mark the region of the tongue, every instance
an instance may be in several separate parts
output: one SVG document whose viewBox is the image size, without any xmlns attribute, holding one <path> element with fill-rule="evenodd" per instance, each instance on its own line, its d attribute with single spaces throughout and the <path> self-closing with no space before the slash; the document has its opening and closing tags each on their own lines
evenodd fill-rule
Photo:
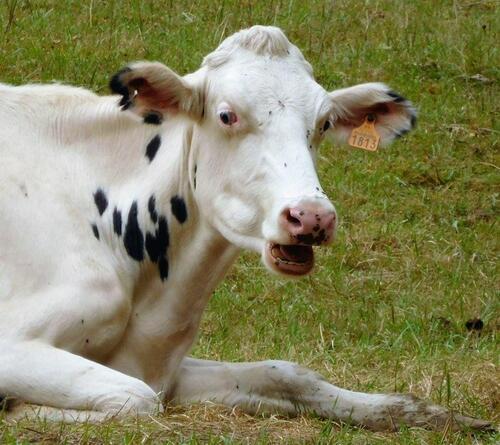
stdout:
<svg viewBox="0 0 500 445">
<path fill-rule="evenodd" d="M 310 252 L 311 248 L 307 246 L 289 245 L 279 245 L 279 249 L 281 253 L 280 256 L 289 261 L 297 262 L 299 263 L 303 263 L 307 262 L 310 258 Z"/>
<path fill-rule="evenodd" d="M 300 276 L 307 274 L 312 270 L 314 263 L 314 253 L 311 246 L 299 245 L 286 245 L 274 244 L 268 243 L 266 250 L 266 257 L 270 262 L 270 267 L 284 274 Z"/>
</svg>

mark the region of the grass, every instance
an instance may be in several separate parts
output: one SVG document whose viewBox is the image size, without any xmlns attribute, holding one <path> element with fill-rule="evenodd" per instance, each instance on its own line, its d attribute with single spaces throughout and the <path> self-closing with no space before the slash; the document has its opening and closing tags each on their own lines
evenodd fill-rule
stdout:
<svg viewBox="0 0 500 445">
<path fill-rule="evenodd" d="M 342 219 L 336 246 L 319 253 L 316 274 L 301 281 L 285 282 L 269 276 L 255 255 L 244 254 L 215 294 L 204 318 L 193 354 L 197 357 L 232 361 L 277 358 L 299 362 L 315 369 L 339 385 L 363 391 L 409 391 L 474 416 L 500 421 L 498 252 L 500 239 L 498 227 L 499 171 L 500 16 L 497 1 L 416 0 L 412 2 L 381 0 L 316 2 L 284 1 L 109 1 L 3 0 L 0 4 L 0 80 L 14 84 L 60 80 L 106 93 L 108 77 L 128 61 L 142 59 L 161 60 L 182 74 L 196 69 L 205 55 L 230 33 L 253 24 L 280 25 L 313 65 L 317 79 L 328 90 L 372 80 L 384 81 L 414 101 L 420 114 L 418 130 L 385 151 L 375 154 L 324 144 L 320 151 L 320 176 Z M 74 426 L 27 422 L 11 425 L 0 424 L 0 443 L 241 443 L 298 442 L 352 444 L 445 444 L 498 443 L 498 435 L 443 434 L 410 429 L 394 434 L 374 433 L 313 418 L 253 418 L 217 407 L 201 406 L 190 408 L 170 408 L 166 416 L 140 421 Z M 485 322 L 482 332 L 467 332 L 465 322 L 477 316 Z M 480 73 L 487 81 L 475 79 Z"/>
</svg>

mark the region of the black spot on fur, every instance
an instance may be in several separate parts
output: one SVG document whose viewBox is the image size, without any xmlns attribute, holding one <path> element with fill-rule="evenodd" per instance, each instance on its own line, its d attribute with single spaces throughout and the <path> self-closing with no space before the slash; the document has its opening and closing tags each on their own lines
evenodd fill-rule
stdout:
<svg viewBox="0 0 500 445">
<path fill-rule="evenodd" d="M 163 120 L 163 116 L 160 114 L 156 112 L 151 112 L 145 115 L 143 120 L 145 124 L 159 125 L 161 124 Z"/>
<path fill-rule="evenodd" d="M 108 201 L 106 196 L 103 190 L 99 188 L 94 194 L 94 201 L 100 215 L 102 216 L 105 211 L 106 210 L 108 205 Z"/>
<path fill-rule="evenodd" d="M 165 254 L 167 249 L 169 245 L 169 236 L 168 225 L 167 220 L 165 216 L 160 216 L 158 223 L 158 228 L 156 232 L 156 236 L 157 242 L 159 246 L 159 250 L 161 254 Z"/>
<path fill-rule="evenodd" d="M 119 71 L 112 77 L 110 81 L 109 86 L 112 92 L 118 94 L 122 96 L 119 103 L 119 104 L 123 111 L 130 107 L 131 103 L 130 97 L 130 93 L 128 87 L 122 82 L 121 78 L 123 74 L 131 71 L 130 67 L 125 67 Z"/>
<path fill-rule="evenodd" d="M 113 228 L 115 233 L 119 236 L 121 236 L 122 232 L 122 216 L 120 211 L 115 207 L 113 213 Z"/>
<path fill-rule="evenodd" d="M 126 250 L 130 257 L 137 261 L 142 261 L 144 258 L 144 236 L 140 228 L 138 221 L 138 209 L 137 202 L 134 201 L 130 209 L 124 235 L 124 243 Z"/>
<path fill-rule="evenodd" d="M 27 198 L 29 197 L 27 189 L 26 184 L 23 183 L 19 185 L 20 192 L 21 191 L 25 198 Z"/>
<path fill-rule="evenodd" d="M 181 224 L 185 222 L 187 219 L 187 211 L 184 199 L 178 196 L 174 196 L 171 200 L 171 208 L 172 212 L 176 218 Z"/>
<path fill-rule="evenodd" d="M 93 233 L 97 240 L 98 239 L 99 241 L 100 237 L 99 232 L 96 224 L 93 224 L 91 225 Z"/>
<path fill-rule="evenodd" d="M 145 243 L 145 247 L 149 257 L 150 257 L 151 261 L 157 263 L 160 255 L 158 247 L 159 247 L 157 242 L 156 241 L 156 236 L 148 232 L 146 235 Z"/>
<path fill-rule="evenodd" d="M 154 235 L 148 232 L 146 236 L 146 249 L 150 258 L 154 262 L 158 262 L 161 257 L 165 256 L 169 245 L 169 239 L 168 224 L 166 219 L 163 215 L 159 219 L 157 228 Z"/>
<path fill-rule="evenodd" d="M 168 260 L 164 257 L 159 260 L 158 265 L 160 276 L 163 282 L 164 281 L 168 279 L 169 267 Z"/>
<path fill-rule="evenodd" d="M 156 210 L 155 203 L 156 203 L 154 195 L 151 195 L 151 196 L 148 201 L 148 209 L 152 222 L 156 223 L 158 220 L 158 214 Z"/>
<path fill-rule="evenodd" d="M 148 144 L 146 148 L 146 156 L 149 160 L 151 162 L 154 158 L 161 144 L 161 139 L 160 135 L 156 135 Z"/>
<path fill-rule="evenodd" d="M 148 255 L 152 262 L 157 263 L 161 279 L 166 280 L 168 276 L 168 268 L 167 251 L 169 244 L 169 238 L 168 223 L 165 216 L 161 215 L 158 219 L 157 227 L 154 234 L 148 232 L 146 235 L 146 242 L 145 244 Z"/>
<path fill-rule="evenodd" d="M 193 184 L 194 190 L 196 190 L 197 184 L 197 164 L 195 164 L 194 169 L 193 180 Z"/>
</svg>

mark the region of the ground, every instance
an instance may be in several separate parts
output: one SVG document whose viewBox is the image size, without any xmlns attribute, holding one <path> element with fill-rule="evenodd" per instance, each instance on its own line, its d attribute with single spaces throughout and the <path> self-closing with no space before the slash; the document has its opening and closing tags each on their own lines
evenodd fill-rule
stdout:
<svg viewBox="0 0 500 445">
<path fill-rule="evenodd" d="M 314 66 L 317 80 L 329 90 L 371 80 L 384 81 L 416 103 L 420 117 L 416 131 L 386 150 L 375 153 L 323 144 L 319 156 L 320 180 L 337 207 L 341 223 L 336 244 L 318 254 L 316 274 L 299 281 L 289 282 L 270 277 L 254 254 L 245 254 L 213 296 L 192 354 L 201 358 L 231 360 L 287 359 L 313 368 L 338 385 L 364 391 L 409 391 L 467 414 L 496 421 L 500 420 L 499 315 L 498 257 L 500 236 L 498 228 L 499 172 L 499 40 L 500 18 L 497 1 L 369 1 L 208 1 L 3 0 L 0 4 L 0 81 L 16 84 L 58 80 L 106 93 L 108 77 L 130 60 L 159 60 L 183 74 L 196 69 L 204 55 L 235 30 L 255 24 L 274 24 L 282 27 Z M 0 424 L 0 443 L 247 443 L 292 442 L 353 444 L 498 443 L 499 436 L 428 432 L 413 428 L 394 434 L 380 434 L 316 419 L 255 418 L 208 405 L 188 409 L 170 408 L 165 415 L 140 421 L 74 426 L 28 422 L 11 425 Z M 467 330 L 466 322 L 479 317 L 484 323 L 482 330 Z"/>
</svg>

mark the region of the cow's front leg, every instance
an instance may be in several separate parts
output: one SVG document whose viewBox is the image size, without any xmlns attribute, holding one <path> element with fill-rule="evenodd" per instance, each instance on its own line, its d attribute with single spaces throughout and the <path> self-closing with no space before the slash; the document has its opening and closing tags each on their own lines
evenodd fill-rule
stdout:
<svg viewBox="0 0 500 445">
<path fill-rule="evenodd" d="M 321 375 L 292 363 L 281 361 L 269 361 L 250 363 L 228 363 L 208 361 L 186 358 L 183 362 L 176 384 L 172 388 L 169 398 L 175 403 L 184 404 L 209 400 L 232 407 L 237 406 L 250 413 L 267 412 L 295 415 L 306 412 L 313 412 L 320 416 L 366 427 L 373 430 L 395 430 L 401 425 L 417 426 L 433 429 L 456 428 L 491 429 L 491 423 L 451 413 L 442 407 L 424 402 L 411 395 L 391 394 L 369 394 L 345 390 L 328 383 Z"/>
<path fill-rule="evenodd" d="M 35 341 L 13 343 L 0 340 L 0 396 L 11 397 L 30 404 L 41 405 L 39 409 L 22 405 L 15 407 L 11 413 L 7 413 L 7 417 L 15 418 L 25 414 L 33 414 L 53 420 L 60 420 L 68 422 L 79 421 L 100 421 L 114 416 L 151 414 L 161 410 L 161 404 L 157 395 L 148 385 L 141 381 L 69 352 Z"/>
</svg>

